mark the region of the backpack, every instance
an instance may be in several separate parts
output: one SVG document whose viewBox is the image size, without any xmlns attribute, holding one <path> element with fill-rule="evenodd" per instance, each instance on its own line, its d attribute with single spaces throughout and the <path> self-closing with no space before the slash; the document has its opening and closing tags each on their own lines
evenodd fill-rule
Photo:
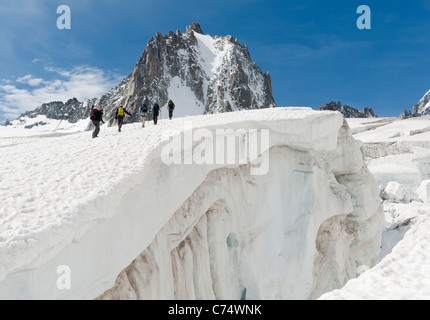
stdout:
<svg viewBox="0 0 430 320">
<path fill-rule="evenodd" d="M 145 105 L 144 105 L 140 107 L 140 113 L 147 113 L 148 111 L 148 107 Z"/>
<path fill-rule="evenodd" d="M 94 109 L 91 114 L 90 117 L 91 120 L 98 120 L 98 113 L 99 113 L 98 109 Z"/>
<path fill-rule="evenodd" d="M 117 109 L 119 110 L 118 111 L 117 116 L 119 117 L 123 117 L 124 115 L 124 109 L 125 108 L 121 107 Z"/>
<path fill-rule="evenodd" d="M 154 113 L 158 113 L 160 108 L 159 107 L 159 106 L 156 102 L 153 106 L 153 111 Z"/>
<path fill-rule="evenodd" d="M 169 100 L 168 105 L 169 110 L 174 110 L 175 106 L 176 105 L 172 102 L 174 101 Z"/>
</svg>

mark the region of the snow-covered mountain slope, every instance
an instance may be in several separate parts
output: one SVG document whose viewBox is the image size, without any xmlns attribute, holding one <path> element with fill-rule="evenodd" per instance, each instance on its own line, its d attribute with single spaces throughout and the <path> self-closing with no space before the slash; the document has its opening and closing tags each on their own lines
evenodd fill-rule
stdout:
<svg viewBox="0 0 430 320">
<path fill-rule="evenodd" d="M 5 124 L 14 127 L 26 127 L 37 116 L 44 115 L 49 119 L 45 122 L 38 122 L 40 126 L 61 120 L 72 123 L 89 117 L 91 106 L 95 105 L 105 109 L 105 118 L 109 125 L 113 124 L 117 107 L 123 104 L 132 115 L 128 122 L 139 122 L 138 110 L 144 101 L 149 106 L 156 102 L 162 107 L 162 117 L 167 118 L 168 114 L 166 106 L 168 100 L 172 99 L 176 105 L 174 116 L 178 117 L 226 112 L 241 110 L 276 107 L 272 91 L 270 74 L 267 72 L 263 74 L 261 70 L 251 58 L 247 46 L 241 44 L 231 36 L 224 37 L 204 35 L 198 22 L 187 27 L 187 33 L 170 31 L 165 37 L 158 32 L 155 37 L 150 39 L 142 55 L 131 74 L 126 77 L 119 85 L 101 97 L 83 102 L 71 99 L 67 102 L 53 102 L 45 104 L 31 112 L 27 112 L 14 121 L 9 121 Z"/>
<path fill-rule="evenodd" d="M 412 114 L 415 116 L 419 116 L 430 115 L 430 91 L 428 91 L 421 99 L 418 103 L 413 106 L 412 110 Z"/>
<path fill-rule="evenodd" d="M 384 201 L 385 223 L 381 246 L 380 261 L 374 268 L 366 271 L 357 278 L 349 281 L 343 288 L 324 294 L 321 299 L 360 299 L 428 300 L 430 296 L 430 244 L 429 240 L 430 208 L 430 119 L 427 115 L 422 117 L 403 120 L 397 118 L 363 119 L 347 119 L 356 139 L 363 142 L 363 150 L 367 156 L 366 161 L 369 170 L 378 182 L 381 196 Z"/>
<path fill-rule="evenodd" d="M 6 157 L 0 157 L 2 183 L 0 221 L 0 299 L 108 299 L 112 298 L 167 299 L 311 299 L 342 286 L 365 266 L 372 267 L 377 263 L 380 249 L 383 215 L 377 184 L 363 161 L 360 142 L 354 140 L 341 114 L 335 112 L 315 111 L 308 108 L 272 108 L 175 119 L 142 129 L 138 124 L 127 124 L 120 135 L 114 128 L 103 127 L 99 138 L 93 140 L 89 132 L 51 137 L 0 138 L 0 146 Z"/>
</svg>

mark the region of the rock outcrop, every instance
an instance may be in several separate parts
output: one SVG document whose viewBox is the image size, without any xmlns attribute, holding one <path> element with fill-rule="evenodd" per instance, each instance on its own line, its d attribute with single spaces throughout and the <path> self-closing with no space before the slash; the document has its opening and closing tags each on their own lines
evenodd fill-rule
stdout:
<svg viewBox="0 0 430 320">
<path fill-rule="evenodd" d="M 337 102 L 337 103 L 333 101 L 329 103 L 324 105 L 320 105 L 317 109 L 319 111 L 323 110 L 328 111 L 338 111 L 343 114 L 345 118 L 376 118 L 377 116 L 374 112 L 372 108 L 364 108 L 362 112 L 354 108 L 350 107 L 346 105 L 342 105 L 341 102 Z"/>
</svg>

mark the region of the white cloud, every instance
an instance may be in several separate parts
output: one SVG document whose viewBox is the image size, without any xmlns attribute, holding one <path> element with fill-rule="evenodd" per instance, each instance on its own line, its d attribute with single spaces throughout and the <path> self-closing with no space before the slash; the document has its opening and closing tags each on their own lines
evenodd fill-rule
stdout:
<svg viewBox="0 0 430 320">
<path fill-rule="evenodd" d="M 39 78 L 35 79 L 31 78 L 33 79 L 29 79 L 28 84 L 31 86 L 36 86 L 40 85 L 43 81 L 43 79 Z"/>
<path fill-rule="evenodd" d="M 27 75 L 25 76 L 17 79 L 18 84 L 19 83 L 26 84 L 33 87 L 38 86 L 44 82 L 43 79 L 39 78 L 33 78 L 32 75 Z"/>
<path fill-rule="evenodd" d="M 14 82 L 7 80 L 0 80 L 0 118 L 12 120 L 27 111 L 33 110 L 42 104 L 54 101 L 61 101 L 65 102 L 70 99 L 76 97 L 79 101 L 83 101 L 101 96 L 120 83 L 124 77 L 116 74 L 109 73 L 97 68 L 86 66 L 81 66 L 68 70 L 53 68 L 45 68 L 45 70 L 54 73 L 54 77 L 50 80 L 46 80 L 29 74 L 19 78 Z"/>
<path fill-rule="evenodd" d="M 28 79 L 32 78 L 32 75 L 26 75 L 26 76 L 18 78 L 17 81 L 17 82 L 21 83 L 25 83 Z"/>
</svg>

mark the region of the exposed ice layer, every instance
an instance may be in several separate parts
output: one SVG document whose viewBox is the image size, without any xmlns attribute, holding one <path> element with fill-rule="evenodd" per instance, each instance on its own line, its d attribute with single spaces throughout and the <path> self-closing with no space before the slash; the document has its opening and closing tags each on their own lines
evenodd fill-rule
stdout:
<svg viewBox="0 0 430 320">
<path fill-rule="evenodd" d="M 364 157 L 349 144 L 348 129 L 339 113 L 319 112 L 306 108 L 278 108 L 174 119 L 143 129 L 127 124 L 120 135 L 110 128 L 104 130 L 97 141 L 91 139 L 89 132 L 60 137 L 10 139 L 1 147 L 8 156 L 0 158 L 0 163 L 4 169 L 0 176 L 2 182 L 0 230 L 0 299 L 93 299 L 108 291 L 101 297 L 178 299 L 243 298 L 253 299 L 315 298 L 324 292 L 338 288 L 351 278 L 357 276 L 357 268 L 363 265 L 372 266 L 378 258 L 383 214 L 378 202 L 378 193 L 370 194 L 376 185 L 362 161 Z M 269 129 L 271 143 L 245 164 L 166 165 L 161 159 L 164 149 L 179 137 L 184 141 L 191 121 L 194 133 L 204 127 L 216 138 L 222 128 L 239 132 L 239 146 L 246 140 L 240 132 Z M 70 267 L 71 289 L 60 290 L 57 285 L 62 278 L 60 266 Z M 270 163 L 267 174 L 252 175 L 251 170 L 265 163 Z"/>
<path fill-rule="evenodd" d="M 430 124 L 428 115 L 423 117 L 401 120 L 393 118 L 382 118 L 378 120 L 346 119 L 352 128 L 352 132 L 357 132 L 353 136 L 362 143 L 364 152 L 367 157 L 367 164 L 369 169 L 378 182 L 380 187 L 383 199 L 392 202 L 402 202 L 407 203 L 414 200 L 428 202 L 426 194 L 426 187 L 421 185 L 426 180 L 430 180 L 430 137 L 429 132 Z M 377 129 L 368 130 L 362 128 L 368 128 L 372 125 L 378 124 Z"/>
<path fill-rule="evenodd" d="M 313 299 L 328 291 L 341 287 L 350 279 L 356 277 L 361 268 L 375 265 L 378 260 L 383 215 L 376 182 L 370 175 L 363 163 L 363 155 L 354 150 L 361 145 L 353 143 L 348 126 L 345 122 L 341 130 L 337 148 L 331 152 L 300 151 L 286 147 L 275 147 L 270 150 L 270 170 L 266 176 L 251 176 L 249 166 L 212 171 L 205 180 L 159 233 L 151 245 L 120 273 L 113 288 L 104 293 L 98 299 L 275 299 Z M 333 172 L 338 167 L 341 173 L 337 177 L 346 181 L 344 186 L 338 183 Z M 324 162 L 323 155 L 327 156 L 328 162 Z"/>
<path fill-rule="evenodd" d="M 333 291 L 325 294 L 320 297 L 321 300 L 341 299 L 355 300 L 359 299 L 374 300 L 427 300 L 430 296 L 430 278 L 428 253 L 430 249 L 430 238 L 427 233 L 430 227 L 430 217 L 428 214 L 419 218 L 420 220 L 407 232 L 402 240 L 395 246 L 390 254 L 386 256 L 375 267 L 370 270 L 366 271 L 357 278 L 349 281 L 342 289 Z"/>
</svg>

